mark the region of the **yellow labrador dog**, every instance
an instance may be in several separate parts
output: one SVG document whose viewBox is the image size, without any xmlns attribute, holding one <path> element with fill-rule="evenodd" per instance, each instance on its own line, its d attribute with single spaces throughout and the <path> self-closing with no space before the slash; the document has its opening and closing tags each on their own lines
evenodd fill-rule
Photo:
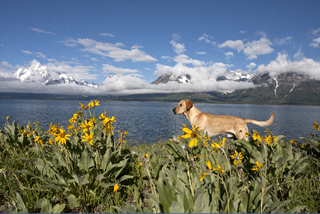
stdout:
<svg viewBox="0 0 320 214">
<path fill-rule="evenodd" d="M 226 134 L 230 137 L 231 135 L 237 139 L 244 139 L 248 141 L 248 138 L 244 135 L 248 130 L 246 123 L 252 123 L 258 125 L 262 127 L 268 126 L 272 124 L 274 117 L 274 112 L 271 116 L 267 121 L 258 121 L 250 119 L 244 119 L 237 117 L 232 116 L 214 115 L 207 113 L 202 112 L 194 106 L 192 101 L 188 100 L 183 100 L 179 102 L 178 106 L 173 109 L 174 114 L 179 114 L 177 115 L 184 114 L 189 121 L 191 125 L 195 125 L 205 132 L 207 132 L 209 136 L 216 136 Z"/>
</svg>

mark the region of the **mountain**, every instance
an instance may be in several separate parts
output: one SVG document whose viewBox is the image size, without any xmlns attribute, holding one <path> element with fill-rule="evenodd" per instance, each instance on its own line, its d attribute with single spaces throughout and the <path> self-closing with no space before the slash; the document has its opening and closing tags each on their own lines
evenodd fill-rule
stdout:
<svg viewBox="0 0 320 214">
<path fill-rule="evenodd" d="M 35 82 L 40 83 L 46 85 L 67 84 L 73 84 L 97 88 L 98 84 L 92 82 L 88 82 L 83 80 L 78 80 L 64 73 L 62 73 L 56 72 L 51 70 L 46 66 L 41 65 L 38 61 L 33 61 L 31 66 L 27 68 L 19 68 L 12 76 L 18 79 L 22 82 Z"/>
<path fill-rule="evenodd" d="M 233 97 L 234 98 L 240 99 L 251 103 L 256 102 L 259 104 L 261 103 L 272 104 L 302 104 L 306 105 L 310 104 L 312 105 L 317 103 L 320 104 L 320 81 L 311 78 L 307 75 L 300 74 L 293 72 L 286 72 L 275 76 L 268 73 L 264 73 L 254 77 L 249 81 L 258 86 L 256 88 L 237 90 L 231 95 L 229 95 L 229 98 Z"/>
<path fill-rule="evenodd" d="M 175 81 L 181 84 L 185 83 L 189 83 L 191 79 L 191 76 L 189 74 L 185 75 L 180 75 L 178 76 L 174 74 L 166 74 L 159 76 L 156 80 L 151 83 L 151 84 L 155 84 L 158 85 L 160 83 L 166 84 L 167 83 L 170 81 Z"/>
<path fill-rule="evenodd" d="M 176 75 L 171 73 L 167 73 L 160 76 L 153 82 L 150 84 L 155 84 L 157 85 L 161 83 L 164 84 L 169 83 L 167 82 L 173 81 L 177 82 L 181 84 L 188 83 L 192 82 L 192 76 L 188 74 L 184 75 Z M 227 71 L 224 75 L 218 76 L 216 79 L 216 81 L 222 81 L 226 80 L 235 81 L 248 81 L 253 78 L 253 76 L 249 74 L 243 74 L 239 72 L 229 71 Z"/>
</svg>

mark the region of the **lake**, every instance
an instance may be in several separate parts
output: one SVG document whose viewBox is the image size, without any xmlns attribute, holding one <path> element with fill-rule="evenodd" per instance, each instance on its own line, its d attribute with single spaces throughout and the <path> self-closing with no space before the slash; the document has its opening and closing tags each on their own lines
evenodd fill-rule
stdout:
<svg viewBox="0 0 320 214">
<path fill-rule="evenodd" d="M 100 115 L 106 109 L 109 117 L 115 116 L 117 122 L 113 124 L 117 130 L 128 131 L 129 135 L 125 139 L 134 143 L 152 143 L 161 140 L 167 140 L 174 135 L 182 135 L 182 124 L 186 124 L 191 127 L 186 118 L 182 115 L 174 115 L 172 110 L 178 103 L 128 102 L 122 102 L 102 101 L 96 109 L 96 116 Z M 224 104 L 193 103 L 201 111 L 219 115 L 229 115 L 258 120 L 267 120 L 274 111 L 275 117 L 273 124 L 268 127 L 274 135 L 285 135 L 287 139 L 303 137 L 310 138 L 309 132 L 311 132 L 314 121 L 320 122 L 320 106 L 297 106 L 261 105 Z M 32 122 L 39 121 L 39 123 L 46 131 L 51 121 L 53 124 L 60 123 L 66 127 L 70 118 L 80 109 L 79 101 L 55 100 L 30 100 L 0 99 L 0 127 L 4 126 L 6 116 L 10 115 L 10 121 L 15 121 L 22 125 Z M 248 124 L 249 130 L 254 129 L 264 136 L 266 128 L 262 128 L 253 124 Z M 88 101 L 81 101 L 84 105 L 88 105 Z"/>
</svg>

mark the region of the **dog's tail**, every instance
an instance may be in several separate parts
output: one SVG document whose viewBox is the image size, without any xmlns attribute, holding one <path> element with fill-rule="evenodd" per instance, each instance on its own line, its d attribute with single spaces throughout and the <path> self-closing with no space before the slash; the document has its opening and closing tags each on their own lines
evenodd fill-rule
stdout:
<svg viewBox="0 0 320 214">
<path fill-rule="evenodd" d="M 249 119 L 244 119 L 245 123 L 252 123 L 262 127 L 264 127 L 268 126 L 272 124 L 274 119 L 274 113 L 272 113 L 271 117 L 266 121 L 260 121 Z"/>
</svg>

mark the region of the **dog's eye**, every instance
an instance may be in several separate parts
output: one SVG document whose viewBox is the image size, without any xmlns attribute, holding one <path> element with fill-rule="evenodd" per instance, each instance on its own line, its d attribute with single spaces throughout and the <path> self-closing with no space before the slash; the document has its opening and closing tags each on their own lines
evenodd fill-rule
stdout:
<svg viewBox="0 0 320 214">
<path fill-rule="evenodd" d="M 179 105 L 182 106 L 182 104 Z"/>
</svg>

